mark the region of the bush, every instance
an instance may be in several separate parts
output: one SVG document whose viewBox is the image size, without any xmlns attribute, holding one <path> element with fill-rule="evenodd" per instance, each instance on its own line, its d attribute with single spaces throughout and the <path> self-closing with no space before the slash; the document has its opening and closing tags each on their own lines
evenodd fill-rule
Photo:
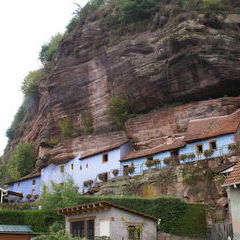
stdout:
<svg viewBox="0 0 240 240">
<path fill-rule="evenodd" d="M 44 73 L 43 69 L 39 69 L 39 70 L 29 72 L 29 74 L 25 77 L 21 87 L 22 91 L 25 95 L 33 95 L 37 94 L 38 90 L 39 82 L 43 77 Z"/>
<path fill-rule="evenodd" d="M 188 157 L 188 155 L 186 154 L 181 154 L 180 156 L 180 160 L 185 161 Z"/>
<path fill-rule="evenodd" d="M 163 160 L 164 164 L 167 165 L 171 165 L 172 161 L 173 161 L 172 157 L 165 157 Z"/>
<path fill-rule="evenodd" d="M 129 23 L 134 22 L 145 19 L 149 18 L 151 14 L 155 12 L 156 10 L 155 5 L 160 1 L 158 0 L 119 0 L 120 4 L 121 14 L 120 20 L 125 23 Z"/>
<path fill-rule="evenodd" d="M 91 113 L 92 112 L 86 111 L 84 112 L 83 112 L 81 116 L 82 124 L 83 128 L 82 126 L 83 133 L 84 132 L 88 134 L 94 133 L 93 132 L 94 128 L 93 127 L 93 119 Z"/>
<path fill-rule="evenodd" d="M 110 119 L 114 125 L 116 125 L 118 129 L 123 129 L 125 123 L 128 119 L 136 116 L 137 115 L 133 113 L 132 106 L 129 101 L 126 97 L 115 96 L 111 98 L 109 106 L 110 112 Z"/>
<path fill-rule="evenodd" d="M 119 169 L 113 169 L 112 172 L 115 177 L 117 177 L 119 173 Z"/>
<path fill-rule="evenodd" d="M 154 159 L 154 164 L 155 166 L 159 166 L 161 163 L 162 162 L 158 159 Z"/>
<path fill-rule="evenodd" d="M 39 210 L 1 210 L 0 215 L 0 224 L 7 225 L 30 225 L 33 227 L 33 231 L 36 232 L 48 232 L 49 228 L 50 225 L 56 221 L 63 220 L 64 218 L 65 217 L 59 215 L 55 212 Z"/>
<path fill-rule="evenodd" d="M 149 168 L 150 168 L 155 165 L 155 163 L 153 159 L 152 160 L 148 159 L 147 160 L 145 163 L 145 165 Z"/>
<path fill-rule="evenodd" d="M 214 10 L 219 9 L 223 7 L 223 4 L 222 0 L 202 0 L 202 4 L 204 8 L 208 9 L 212 9 Z"/>
<path fill-rule="evenodd" d="M 33 240 L 88 240 L 86 239 L 75 238 L 70 235 L 71 234 L 66 234 L 64 230 L 57 232 L 51 232 L 47 235 L 41 235 L 33 238 Z"/>
<path fill-rule="evenodd" d="M 75 130 L 73 124 L 72 119 L 71 119 L 68 117 L 64 117 L 64 118 L 60 120 L 60 124 L 61 134 L 63 138 L 64 139 L 68 139 L 72 137 L 73 137 L 73 135 Z"/>
<path fill-rule="evenodd" d="M 189 153 L 188 155 L 187 153 L 187 158 L 190 160 L 194 160 L 196 156 L 195 155 L 194 153 Z"/>
<path fill-rule="evenodd" d="M 50 138 L 52 139 L 48 140 L 47 144 L 51 147 L 53 147 L 57 145 L 61 142 L 61 140 L 57 138 Z"/>
<path fill-rule="evenodd" d="M 63 207 L 77 205 L 80 194 L 78 192 L 78 187 L 73 183 L 75 182 L 71 179 L 67 179 L 64 183 L 65 184 L 57 184 L 52 182 L 50 187 L 44 186 L 43 189 L 42 195 L 41 204 L 44 210 L 55 210 L 55 209 Z"/>
<path fill-rule="evenodd" d="M 100 180 L 104 182 L 106 181 L 106 174 L 108 173 L 102 173 L 98 174 L 99 181 Z"/>
<path fill-rule="evenodd" d="M 62 39 L 62 35 L 59 33 L 54 36 L 53 36 L 49 42 L 45 44 L 41 47 L 41 50 L 39 54 L 39 58 L 44 65 L 52 61 L 54 56 L 57 51 L 59 44 L 59 43 Z"/>
<path fill-rule="evenodd" d="M 198 9 L 198 8 L 200 5 L 200 1 L 198 0 L 182 0 L 181 3 L 183 9 L 187 11 L 192 11 Z"/>
<path fill-rule="evenodd" d="M 16 171 L 21 175 L 19 176 L 12 176 L 13 178 L 15 177 L 19 177 L 24 176 L 32 172 L 35 168 L 35 164 L 37 159 L 37 155 L 35 151 L 35 145 L 32 143 L 23 143 L 16 146 L 11 156 L 10 161 L 11 166 L 16 169 Z"/>
</svg>

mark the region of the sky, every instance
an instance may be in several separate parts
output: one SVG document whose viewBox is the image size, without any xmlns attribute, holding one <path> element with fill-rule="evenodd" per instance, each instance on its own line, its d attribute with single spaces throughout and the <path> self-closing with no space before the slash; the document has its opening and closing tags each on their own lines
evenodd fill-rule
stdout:
<svg viewBox="0 0 240 240">
<path fill-rule="evenodd" d="M 65 31 L 65 27 L 73 16 L 73 12 L 78 7 L 73 3 L 77 3 L 83 6 L 86 4 L 87 0 L 6 0 L 0 2 L 0 82 L 1 80 L 0 90 L 0 157 L 7 143 L 7 139 L 5 136 L 5 132 L 10 126 L 14 116 L 23 101 L 23 96 L 21 90 L 21 84 L 24 78 L 28 73 L 41 67 L 41 63 L 38 59 L 38 55 L 42 45 L 47 42 L 54 35 L 59 32 L 62 33 Z"/>
</svg>

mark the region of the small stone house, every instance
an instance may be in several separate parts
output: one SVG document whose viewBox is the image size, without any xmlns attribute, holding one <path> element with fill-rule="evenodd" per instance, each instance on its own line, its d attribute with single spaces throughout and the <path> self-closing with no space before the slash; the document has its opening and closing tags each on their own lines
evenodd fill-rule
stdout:
<svg viewBox="0 0 240 240">
<path fill-rule="evenodd" d="M 30 240 L 32 236 L 33 232 L 32 230 L 29 226 L 23 225 L 0 225 L 0 240 Z"/>
<path fill-rule="evenodd" d="M 240 162 L 237 164 L 236 164 L 229 176 L 226 179 L 223 186 L 227 188 L 228 197 L 229 201 L 230 212 L 232 221 L 233 228 L 234 240 L 236 240 L 240 239 Z"/>
<path fill-rule="evenodd" d="M 65 215 L 66 231 L 76 237 L 91 239 L 93 239 L 96 237 L 108 237 L 112 240 L 157 240 L 157 223 L 158 219 L 152 216 L 108 202 L 96 202 L 94 203 L 85 204 L 73 207 L 59 209 L 59 213 Z"/>
</svg>

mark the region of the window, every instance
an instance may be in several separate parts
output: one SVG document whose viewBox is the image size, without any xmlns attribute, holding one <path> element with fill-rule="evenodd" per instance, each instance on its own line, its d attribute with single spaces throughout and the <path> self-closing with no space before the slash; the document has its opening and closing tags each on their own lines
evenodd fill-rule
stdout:
<svg viewBox="0 0 240 240">
<path fill-rule="evenodd" d="M 65 168 L 63 164 L 61 167 L 60 165 L 60 172 L 63 173 L 64 173 L 64 168 Z"/>
<path fill-rule="evenodd" d="M 140 226 L 128 226 L 128 240 L 140 240 L 141 238 L 141 232 L 140 228 L 141 230 Z"/>
<path fill-rule="evenodd" d="M 73 236 L 74 237 L 85 238 L 90 239 L 94 239 L 94 220 L 92 219 L 84 219 L 84 220 L 73 222 L 71 222 L 71 233 Z"/>
<path fill-rule="evenodd" d="M 209 144 L 210 150 L 216 151 L 217 149 L 217 145 L 216 140 L 212 140 L 214 141 L 210 141 Z"/>
<path fill-rule="evenodd" d="M 103 163 L 108 162 L 108 154 L 103 154 L 102 157 L 102 161 Z"/>
<path fill-rule="evenodd" d="M 82 165 L 80 165 L 80 171 L 82 171 Z"/>
<path fill-rule="evenodd" d="M 123 175 L 126 176 L 127 176 L 129 171 L 128 168 L 129 170 L 129 165 L 124 165 L 123 168 Z"/>
<path fill-rule="evenodd" d="M 32 185 L 35 185 L 36 184 L 36 180 L 34 178 L 32 181 Z"/>
<path fill-rule="evenodd" d="M 71 170 L 75 169 L 74 168 L 74 164 L 71 164 Z"/>
<path fill-rule="evenodd" d="M 203 152 L 203 145 L 199 144 L 197 145 L 196 146 L 197 154 L 202 154 Z"/>
</svg>

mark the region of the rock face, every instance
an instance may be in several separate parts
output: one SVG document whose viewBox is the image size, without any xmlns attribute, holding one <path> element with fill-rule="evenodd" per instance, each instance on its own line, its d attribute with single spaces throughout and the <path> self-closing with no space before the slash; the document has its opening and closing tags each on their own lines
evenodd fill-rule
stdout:
<svg viewBox="0 0 240 240">
<path fill-rule="evenodd" d="M 84 24 L 79 25 L 76 30 L 63 39 L 58 50 L 51 71 L 40 83 L 38 99 L 30 106 L 21 128 L 19 128 L 13 140 L 7 146 L 5 154 L 9 154 L 17 143 L 33 141 L 40 145 L 50 139 L 60 137 L 59 123 L 62 118 L 67 116 L 71 118 L 76 129 L 82 128 L 81 116 L 87 109 L 91 114 L 93 119 L 94 133 L 91 140 L 84 135 L 80 136 L 76 133 L 75 138 L 62 143 L 52 150 L 51 154 L 56 158 L 64 153 L 69 153 L 64 157 L 69 157 L 81 150 L 84 142 L 85 148 L 98 148 L 105 140 L 104 134 L 108 134 L 109 138 L 117 135 L 131 138 L 139 148 L 153 147 L 162 136 L 175 136 L 183 134 L 189 119 L 228 114 L 240 107 L 239 98 L 226 98 L 201 102 L 205 99 L 223 97 L 225 94 L 235 96 L 239 94 L 240 80 L 240 46 L 239 15 L 213 14 L 207 14 L 195 12 L 181 12 L 174 4 L 166 4 L 161 6 L 154 17 L 148 21 L 126 29 L 122 32 L 108 26 L 105 21 L 106 13 L 89 17 Z M 143 114 L 157 108 L 161 109 L 138 117 L 128 122 L 126 126 L 126 133 L 118 132 L 113 132 L 113 127 L 109 120 L 108 111 L 109 102 L 112 95 L 126 94 L 134 106 L 134 111 Z M 169 106 L 173 102 L 186 102 L 199 101 L 177 107 Z M 49 152 L 45 149 L 41 154 Z M 141 25 L 141 31 L 137 28 Z M 113 137 L 117 141 L 118 137 Z"/>
</svg>

